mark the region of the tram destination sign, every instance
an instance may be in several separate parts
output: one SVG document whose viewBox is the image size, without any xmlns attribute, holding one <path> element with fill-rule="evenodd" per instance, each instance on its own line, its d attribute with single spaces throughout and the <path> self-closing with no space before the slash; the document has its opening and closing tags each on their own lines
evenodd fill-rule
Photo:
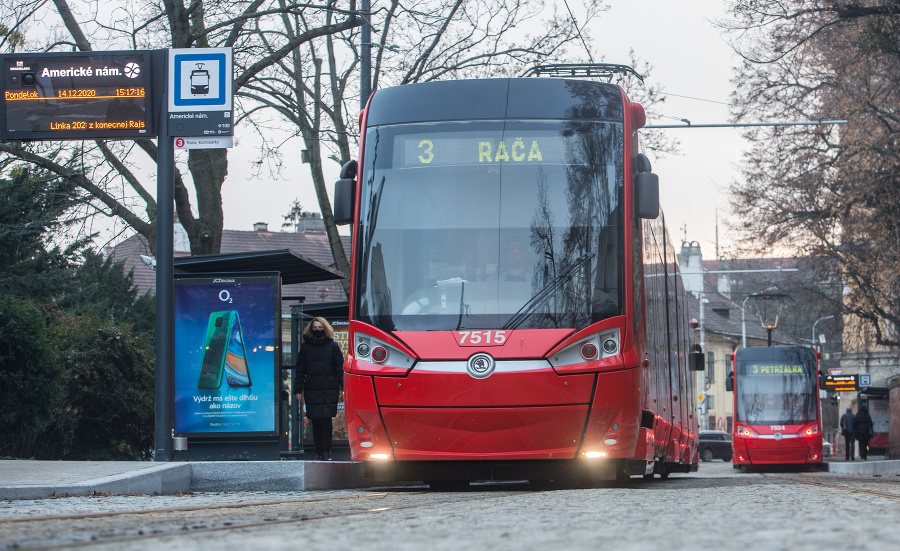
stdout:
<svg viewBox="0 0 900 551">
<path fill-rule="evenodd" d="M 5 54 L 0 57 L 3 74 L 3 100 L 0 106 L 0 138 L 8 140 L 124 139 L 156 137 L 153 113 L 151 51 L 108 51 L 103 52 L 44 53 Z"/>
</svg>

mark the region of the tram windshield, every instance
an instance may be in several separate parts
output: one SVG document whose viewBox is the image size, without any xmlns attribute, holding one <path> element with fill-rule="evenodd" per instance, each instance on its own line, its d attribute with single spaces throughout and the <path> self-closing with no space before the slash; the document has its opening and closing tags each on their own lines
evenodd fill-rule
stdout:
<svg viewBox="0 0 900 551">
<path fill-rule="evenodd" d="M 736 409 L 736 420 L 747 425 L 802 425 L 818 420 L 817 380 L 815 352 L 811 348 L 795 347 L 758 347 L 738 350 L 735 375 Z"/>
<path fill-rule="evenodd" d="M 622 312 L 623 124 L 614 122 L 502 120 L 496 121 L 421 123 L 378 126 L 368 129 L 363 157 L 355 298 L 356 318 L 388 331 L 541 328 L 580 328 Z"/>
</svg>

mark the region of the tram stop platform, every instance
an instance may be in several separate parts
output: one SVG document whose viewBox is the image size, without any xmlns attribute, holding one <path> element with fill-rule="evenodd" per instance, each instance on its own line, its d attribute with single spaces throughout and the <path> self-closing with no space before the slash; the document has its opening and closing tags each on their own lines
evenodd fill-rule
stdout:
<svg viewBox="0 0 900 551">
<path fill-rule="evenodd" d="M 0 500 L 39 499 L 54 497 L 105 495 L 171 495 L 190 492 L 209 492 L 270 491 L 286 492 L 370 487 L 384 484 L 352 475 L 350 461 L 314 461 L 298 460 L 264 461 L 133 462 L 123 461 L 52 461 L 6 459 L 0 461 Z"/>
<path fill-rule="evenodd" d="M 826 459 L 827 473 L 848 476 L 871 477 L 900 477 L 900 460 L 886 460 L 885 456 L 881 455 L 870 455 L 868 459 L 864 461 L 858 458 L 852 461 L 847 461 L 842 457 L 834 456 Z"/>
<path fill-rule="evenodd" d="M 57 461 L 2 459 L 0 463 L 0 500 L 37 499 L 56 497 L 106 495 L 169 495 L 191 492 L 214 492 L 265 491 L 292 492 L 384 486 L 383 482 L 355 477 L 349 461 L 320 461 L 298 460 L 266 461 L 133 462 L 119 461 Z M 872 477 L 900 477 L 900 460 L 884 460 L 884 456 L 876 456 L 867 461 L 845 461 L 841 458 L 830 458 L 826 463 L 828 473 L 847 476 Z"/>
</svg>

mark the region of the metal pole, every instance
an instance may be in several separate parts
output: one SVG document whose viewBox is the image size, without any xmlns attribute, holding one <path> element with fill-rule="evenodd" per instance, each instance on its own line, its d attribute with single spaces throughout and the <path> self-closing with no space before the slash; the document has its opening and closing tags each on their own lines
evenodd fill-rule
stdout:
<svg viewBox="0 0 900 551">
<path fill-rule="evenodd" d="M 156 308 L 155 331 L 155 461 L 171 461 L 173 448 L 172 441 L 174 426 L 173 422 L 174 358 L 174 151 L 173 138 L 167 135 L 167 98 L 164 92 L 160 105 L 158 148 L 157 202 L 156 225 Z"/>
<path fill-rule="evenodd" d="M 700 337 L 700 343 L 701 349 L 704 353 L 706 352 L 705 341 L 704 314 L 704 301 L 706 300 L 704 297 L 704 292 L 700 290 L 699 295 L 699 303 L 700 317 L 699 321 Z"/>
<path fill-rule="evenodd" d="M 369 97 L 371 93 L 371 36 L 370 11 L 370 0 L 361 0 L 360 7 L 364 21 L 361 28 L 360 61 L 360 110 L 365 109 Z"/>
<path fill-rule="evenodd" d="M 766 269 L 744 270 L 703 270 L 696 272 L 686 272 L 688 271 L 681 272 L 682 275 L 715 274 L 745 273 L 756 273 L 787 272 L 798 272 L 800 269 L 789 269 L 778 268 L 774 269 Z"/>
<path fill-rule="evenodd" d="M 292 400 L 291 417 L 292 421 L 291 426 L 291 452 L 302 455 L 303 451 L 302 442 L 300 437 L 302 424 L 301 411 L 299 405 L 300 400 L 297 396 L 298 392 L 297 370 L 291 368 L 291 386 Z M 300 333 L 299 329 L 300 317 L 302 314 L 302 305 L 291 305 L 291 365 L 296 367 L 299 351 L 299 338 Z"/>
<path fill-rule="evenodd" d="M 742 302 L 741 308 L 742 334 L 742 347 L 745 348 L 747 347 L 746 338 L 746 332 L 745 309 L 745 305 L 747 300 L 754 295 L 748 295 Z"/>
<path fill-rule="evenodd" d="M 693 124 L 689 121 L 683 119 L 681 120 L 687 124 L 660 125 L 649 125 L 642 127 L 648 129 L 666 129 L 689 128 L 727 128 L 750 127 L 766 127 L 789 126 L 822 125 L 840 125 L 847 124 L 847 120 L 810 121 L 790 122 L 747 123 L 737 123 L 729 124 L 725 123 L 713 124 Z"/>
</svg>

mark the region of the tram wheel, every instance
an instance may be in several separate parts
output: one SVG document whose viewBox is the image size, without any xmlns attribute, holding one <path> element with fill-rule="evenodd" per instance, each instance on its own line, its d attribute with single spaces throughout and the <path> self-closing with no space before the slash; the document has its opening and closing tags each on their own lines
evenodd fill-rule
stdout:
<svg viewBox="0 0 900 551">
<path fill-rule="evenodd" d="M 444 492 L 461 491 L 467 490 L 471 481 L 465 480 L 441 480 L 437 481 L 432 481 L 428 482 L 428 485 L 431 490 Z"/>
</svg>

